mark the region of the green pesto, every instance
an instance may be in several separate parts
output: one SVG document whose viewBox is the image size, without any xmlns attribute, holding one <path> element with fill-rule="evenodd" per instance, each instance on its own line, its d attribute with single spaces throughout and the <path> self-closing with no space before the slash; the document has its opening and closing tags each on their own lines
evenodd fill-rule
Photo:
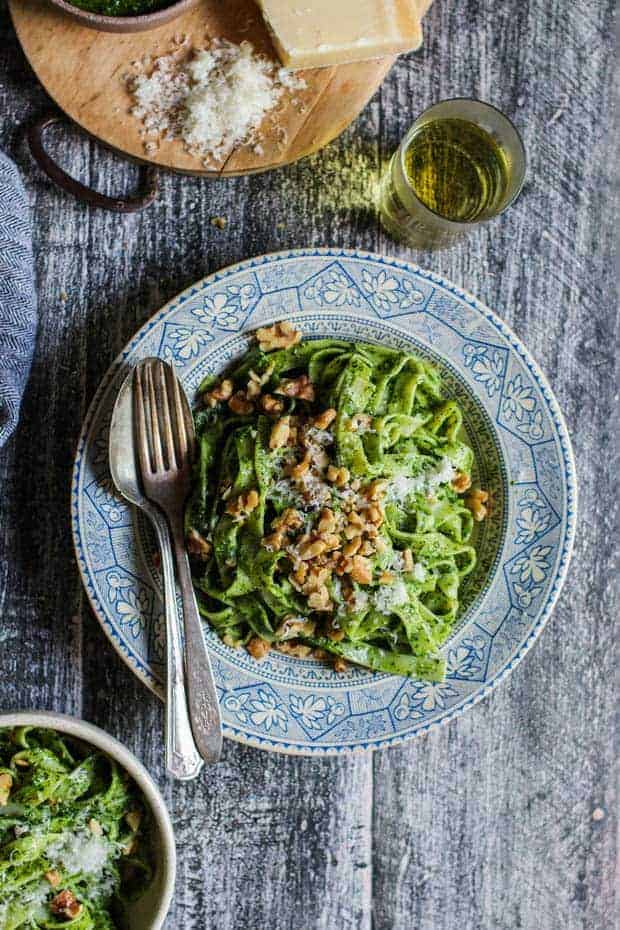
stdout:
<svg viewBox="0 0 620 930">
<path fill-rule="evenodd" d="M 90 12 L 108 16 L 121 17 L 128 17 L 151 13 L 171 5 L 170 0 L 69 0 L 73 5 L 83 10 Z"/>
<path fill-rule="evenodd" d="M 49 729 L 23 727 L 0 729 L 0 859 L 0 930 L 69 927 L 73 930 L 116 930 L 125 903 L 141 894 L 150 880 L 152 872 L 145 834 L 148 827 L 147 812 L 140 792 L 128 776 L 111 758 L 80 741 Z M 79 907 L 74 918 L 55 913 L 54 899 L 63 892 L 70 892 Z M 102 866 L 89 863 L 87 852 L 96 845 Z"/>
<path fill-rule="evenodd" d="M 473 451 L 462 438 L 462 413 L 457 403 L 443 396 L 440 375 L 432 365 L 409 354 L 384 347 L 328 340 L 310 340 L 267 354 L 256 346 L 226 374 L 238 391 L 246 388 L 250 371 L 267 377 L 262 391 L 276 395 L 283 379 L 308 375 L 316 390 L 313 402 L 286 397 L 283 414 L 292 414 L 303 424 L 329 407 L 337 410 L 324 449 L 333 464 L 346 467 L 363 488 L 376 478 L 387 482 L 380 550 L 371 555 L 372 581 L 365 586 L 355 582 L 343 597 L 341 581 L 334 575 L 327 583 L 333 610 L 331 621 L 343 634 L 337 642 L 323 634 L 325 614 L 310 611 L 307 599 L 291 582 L 292 562 L 285 548 L 275 551 L 261 544 L 273 522 L 287 507 L 295 507 L 304 519 L 304 531 L 312 535 L 322 506 L 337 512 L 343 508 L 343 498 L 335 487 L 327 504 L 292 499 L 282 478 L 290 450 L 268 447 L 273 421 L 258 411 L 239 417 L 225 404 L 200 409 L 195 416 L 200 453 L 193 495 L 187 511 L 187 524 L 213 544 L 208 562 L 193 561 L 194 580 L 201 612 L 228 645 L 245 645 L 255 634 L 272 644 L 291 638 L 284 621 L 291 617 L 312 621 L 295 639 L 370 669 L 433 681 L 445 677 L 445 662 L 439 651 L 459 617 L 459 585 L 476 564 L 476 553 L 471 543 L 473 517 L 446 475 L 472 475 Z M 249 490 L 257 490 L 260 503 L 246 519 L 237 520 L 226 512 L 226 500 Z M 398 581 L 398 596 L 387 602 L 380 576 L 387 571 Z M 351 430 L 351 419 L 360 413 L 372 417 L 370 429 Z M 412 552 L 416 573 L 402 568 L 402 550 Z M 199 388 L 200 395 L 210 388 L 217 379 L 209 378 Z M 425 484 L 433 474 L 435 483 Z"/>
</svg>

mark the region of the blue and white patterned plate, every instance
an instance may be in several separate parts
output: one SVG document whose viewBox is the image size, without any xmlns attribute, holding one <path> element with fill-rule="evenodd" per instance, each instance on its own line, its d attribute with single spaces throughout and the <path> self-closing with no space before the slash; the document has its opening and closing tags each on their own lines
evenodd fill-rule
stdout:
<svg viewBox="0 0 620 930">
<path fill-rule="evenodd" d="M 162 694 L 164 633 L 159 579 L 153 556 L 154 544 L 147 527 L 113 490 L 107 462 L 108 430 L 116 394 L 128 369 L 144 356 L 158 355 L 174 365 L 190 397 L 205 374 L 218 372 L 248 348 L 248 331 L 282 318 L 293 319 L 308 337 L 334 336 L 407 348 L 435 361 L 443 373 L 447 392 L 457 397 L 465 410 L 465 427 L 476 454 L 479 484 L 492 491 L 493 507 L 476 540 L 480 565 L 464 591 L 464 613 L 445 649 L 449 675 L 444 683 L 430 684 L 353 668 L 337 676 L 328 664 L 271 653 L 263 664 L 224 645 L 213 632 L 208 634 L 226 735 L 261 748 L 318 755 L 395 745 L 457 715 L 476 702 L 512 670 L 539 635 L 553 607 L 566 574 L 577 518 L 575 474 L 569 437 L 555 398 L 539 369 L 509 328 L 492 312 L 438 276 L 407 263 L 352 251 L 314 249 L 275 254 L 249 260 L 204 279 L 169 303 L 144 326 L 109 369 L 93 401 L 84 424 L 75 463 L 72 491 L 73 531 L 78 562 L 90 602 L 113 646 L 147 686 Z"/>
</svg>

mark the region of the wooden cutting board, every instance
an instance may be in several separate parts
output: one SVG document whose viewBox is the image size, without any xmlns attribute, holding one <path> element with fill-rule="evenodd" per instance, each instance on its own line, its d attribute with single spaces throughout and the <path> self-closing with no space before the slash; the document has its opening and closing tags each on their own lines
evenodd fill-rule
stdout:
<svg viewBox="0 0 620 930">
<path fill-rule="evenodd" d="M 266 119 L 263 152 L 259 156 L 249 147 L 239 147 L 222 163 L 203 163 L 201 159 L 186 152 L 181 141 L 164 141 L 156 152 L 146 154 L 138 120 L 129 114 L 131 103 L 124 76 L 133 71 L 132 63 L 148 56 L 156 57 L 172 52 L 177 37 L 187 35 L 192 45 L 202 48 L 209 38 L 222 37 L 236 43 L 248 39 L 258 51 L 277 58 L 254 0 L 208 0 L 175 20 L 152 31 L 132 34 L 109 34 L 85 28 L 42 0 L 10 0 L 10 9 L 17 35 L 33 70 L 53 100 L 75 122 L 106 145 L 133 158 L 185 173 L 226 176 L 268 170 L 287 164 L 316 151 L 335 138 L 352 122 L 380 85 L 394 60 L 389 58 L 301 72 L 308 86 L 288 97 L 275 126 Z"/>
</svg>

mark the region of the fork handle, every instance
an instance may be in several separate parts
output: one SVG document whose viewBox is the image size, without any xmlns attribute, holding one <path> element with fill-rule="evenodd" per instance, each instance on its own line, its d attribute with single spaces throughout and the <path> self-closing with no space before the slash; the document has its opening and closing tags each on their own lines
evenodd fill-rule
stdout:
<svg viewBox="0 0 620 930">
<path fill-rule="evenodd" d="M 197 750 L 193 736 L 189 718 L 184 679 L 183 654 L 181 642 L 179 618 L 177 608 L 173 556 L 167 524 L 159 514 L 151 514 L 160 549 L 164 589 L 164 603 L 166 627 L 166 692 L 165 715 L 165 759 L 167 771 L 179 780 L 189 780 L 196 777 L 203 766 L 203 762 Z"/>
<path fill-rule="evenodd" d="M 202 624 L 196 601 L 185 543 L 185 536 L 182 516 L 169 514 L 177 568 L 177 578 L 182 595 L 184 619 L 186 684 L 189 712 L 193 736 L 201 756 L 208 763 L 216 763 L 221 755 L 222 739 L 220 708 Z"/>
</svg>

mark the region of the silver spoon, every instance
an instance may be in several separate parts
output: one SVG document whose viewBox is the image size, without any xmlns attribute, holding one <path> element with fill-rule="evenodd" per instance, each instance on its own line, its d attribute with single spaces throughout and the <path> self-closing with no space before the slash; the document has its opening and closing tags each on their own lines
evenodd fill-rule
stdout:
<svg viewBox="0 0 620 930">
<path fill-rule="evenodd" d="M 183 656 L 177 610 L 174 570 L 168 526 L 162 513 L 143 494 L 139 477 L 139 468 L 135 453 L 134 436 L 133 370 L 126 377 L 119 392 L 112 415 L 109 438 L 109 463 L 113 482 L 122 496 L 145 513 L 152 523 L 159 544 L 164 585 L 164 597 L 166 628 L 166 693 L 165 716 L 165 757 L 167 770 L 177 779 L 190 780 L 198 776 L 203 764 L 195 743 L 189 719 L 184 680 Z"/>
</svg>

